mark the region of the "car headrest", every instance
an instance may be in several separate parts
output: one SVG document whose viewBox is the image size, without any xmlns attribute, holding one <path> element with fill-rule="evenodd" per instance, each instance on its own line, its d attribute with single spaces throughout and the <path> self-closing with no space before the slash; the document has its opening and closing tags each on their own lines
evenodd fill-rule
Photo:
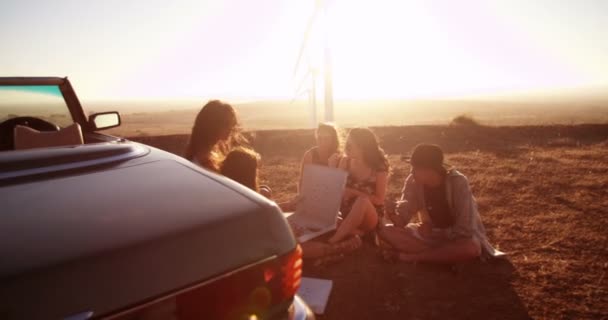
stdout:
<svg viewBox="0 0 608 320">
<path fill-rule="evenodd" d="M 76 123 L 69 126 L 53 132 L 39 131 L 26 126 L 18 125 L 14 128 L 14 142 L 15 150 L 38 148 L 52 147 L 83 144 L 83 137 L 80 125 Z"/>
</svg>

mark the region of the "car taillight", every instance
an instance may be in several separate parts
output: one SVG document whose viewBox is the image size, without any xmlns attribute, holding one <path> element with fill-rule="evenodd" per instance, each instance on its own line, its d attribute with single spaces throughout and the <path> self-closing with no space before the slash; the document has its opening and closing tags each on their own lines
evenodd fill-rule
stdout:
<svg viewBox="0 0 608 320">
<path fill-rule="evenodd" d="M 280 259 L 281 276 L 281 282 L 282 288 L 281 292 L 278 292 L 278 296 L 284 300 L 292 298 L 300 287 L 302 274 L 302 248 L 298 245 L 295 250 Z"/>
<path fill-rule="evenodd" d="M 265 319 L 266 315 L 287 310 L 290 302 L 299 288 L 302 274 L 302 251 L 299 244 L 295 249 L 285 255 L 237 270 L 209 283 L 198 284 L 154 301 L 144 307 L 136 307 L 128 311 L 122 312 L 110 318 L 123 320 L 130 319 L 134 316 L 155 314 L 155 309 L 166 315 L 167 310 L 171 310 L 172 316 L 177 319 L 183 320 L 198 319 Z M 172 303 L 172 307 L 167 305 Z"/>
</svg>

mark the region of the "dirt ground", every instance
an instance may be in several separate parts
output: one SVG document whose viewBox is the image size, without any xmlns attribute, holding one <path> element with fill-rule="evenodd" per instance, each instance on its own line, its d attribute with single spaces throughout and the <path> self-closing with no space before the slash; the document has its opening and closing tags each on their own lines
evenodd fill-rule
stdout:
<svg viewBox="0 0 608 320">
<path fill-rule="evenodd" d="M 447 161 L 468 176 L 491 241 L 496 246 L 509 254 L 507 259 L 447 266 L 383 262 L 371 244 L 330 266 L 319 268 L 306 265 L 304 275 L 335 280 L 326 312 L 322 319 L 608 319 L 608 187 L 608 125 L 582 125 L 578 126 L 505 127 L 452 127 L 446 126 L 374 128 L 390 158 L 392 169 L 389 191 L 391 199 L 397 197 L 409 167 L 401 158 L 416 144 L 423 141 L 441 144 L 446 151 Z M 259 131 L 253 138 L 253 146 L 263 154 L 262 181 L 272 187 L 278 200 L 288 199 L 294 195 L 300 157 L 313 143 L 312 131 Z M 187 140 L 185 136 L 133 138 L 177 153 L 181 152 Z"/>
</svg>

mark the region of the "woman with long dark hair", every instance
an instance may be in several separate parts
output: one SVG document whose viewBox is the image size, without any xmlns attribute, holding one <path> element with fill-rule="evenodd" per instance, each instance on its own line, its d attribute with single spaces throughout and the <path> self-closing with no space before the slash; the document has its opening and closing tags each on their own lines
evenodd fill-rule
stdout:
<svg viewBox="0 0 608 320">
<path fill-rule="evenodd" d="M 229 104 L 216 100 L 211 100 L 203 107 L 196 117 L 189 140 L 184 155 L 185 158 L 193 162 L 206 169 L 217 172 L 223 159 L 234 145 L 242 144 L 245 140 L 240 133 L 238 119 L 235 109 Z"/>
<path fill-rule="evenodd" d="M 355 128 L 350 131 L 347 140 L 345 150 L 346 155 L 340 161 L 339 168 L 348 171 L 349 175 L 340 211 L 343 219 L 335 233 L 329 240 L 330 243 L 336 243 L 353 236 L 361 235 L 375 229 L 384 213 L 384 204 L 389 172 L 389 163 L 384 151 L 380 148 L 377 138 L 373 132 L 366 128 Z"/>
</svg>

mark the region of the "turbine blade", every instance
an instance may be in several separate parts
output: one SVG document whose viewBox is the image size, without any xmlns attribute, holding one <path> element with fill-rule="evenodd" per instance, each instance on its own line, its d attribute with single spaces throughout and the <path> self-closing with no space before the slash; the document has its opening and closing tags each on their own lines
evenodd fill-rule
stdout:
<svg viewBox="0 0 608 320">
<path fill-rule="evenodd" d="M 302 78 L 299 83 L 295 91 L 297 92 L 301 92 L 302 88 L 310 77 L 314 75 L 312 71 L 313 70 L 309 70 Z"/>
<path fill-rule="evenodd" d="M 321 1 L 317 0 L 315 4 L 314 10 L 309 19 L 300 48 L 294 69 L 294 78 L 297 73 L 301 60 L 308 43 L 308 40 L 318 13 L 322 9 Z"/>
</svg>

